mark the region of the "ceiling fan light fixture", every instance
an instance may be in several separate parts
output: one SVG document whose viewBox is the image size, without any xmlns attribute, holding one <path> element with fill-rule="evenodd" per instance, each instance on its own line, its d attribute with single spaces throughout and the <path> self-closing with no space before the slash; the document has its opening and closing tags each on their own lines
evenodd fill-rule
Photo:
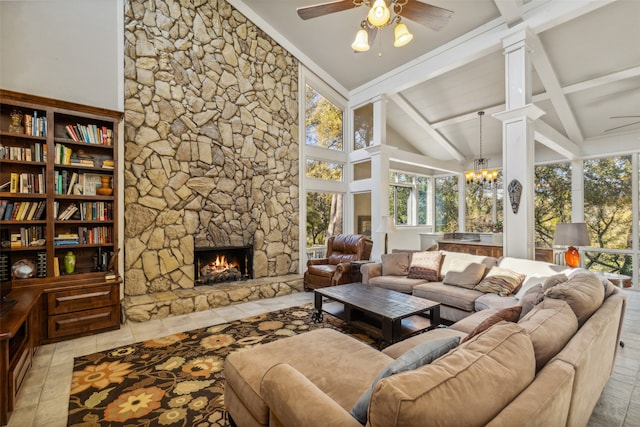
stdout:
<svg viewBox="0 0 640 427">
<path fill-rule="evenodd" d="M 368 41 L 368 32 L 364 29 L 360 29 L 356 34 L 354 41 L 351 45 L 351 47 L 354 51 L 361 52 L 369 51 L 370 47 Z"/>
<path fill-rule="evenodd" d="M 410 42 L 413 38 L 413 34 L 409 32 L 408 29 L 404 23 L 398 23 L 394 30 L 394 38 L 395 36 L 394 45 L 396 47 L 400 47 L 404 46 Z"/>
<path fill-rule="evenodd" d="M 377 27 L 381 27 L 387 24 L 389 21 L 391 13 L 384 0 L 376 0 L 369 12 L 367 18 L 368 22 L 372 25 Z"/>
</svg>

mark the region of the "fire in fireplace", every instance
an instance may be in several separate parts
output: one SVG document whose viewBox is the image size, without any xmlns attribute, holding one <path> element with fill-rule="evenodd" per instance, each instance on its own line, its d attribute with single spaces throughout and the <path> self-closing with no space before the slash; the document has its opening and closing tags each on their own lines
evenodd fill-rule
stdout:
<svg viewBox="0 0 640 427">
<path fill-rule="evenodd" d="M 244 246 L 240 247 L 195 248 L 195 285 L 205 285 L 242 280 L 252 278 L 252 273 L 253 251 L 251 246 Z"/>
</svg>

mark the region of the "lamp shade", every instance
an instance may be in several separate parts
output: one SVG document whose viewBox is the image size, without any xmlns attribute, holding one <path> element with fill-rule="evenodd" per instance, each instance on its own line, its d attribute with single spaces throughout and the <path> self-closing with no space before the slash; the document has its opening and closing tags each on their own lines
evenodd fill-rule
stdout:
<svg viewBox="0 0 640 427">
<path fill-rule="evenodd" d="M 370 24 L 377 27 L 381 27 L 386 24 L 389 20 L 390 16 L 390 11 L 385 2 L 385 0 L 376 0 L 369 12 L 367 18 Z"/>
<path fill-rule="evenodd" d="M 359 52 L 363 52 L 368 51 L 370 47 L 368 43 L 368 32 L 364 29 L 360 29 L 356 34 L 355 41 L 351 44 L 351 48 L 355 51 Z"/>
<path fill-rule="evenodd" d="M 410 33 L 405 24 L 400 23 L 396 25 L 394 31 L 394 35 L 395 39 L 394 44 L 395 47 L 401 47 L 409 43 L 413 38 L 413 34 Z"/>
<path fill-rule="evenodd" d="M 382 220 L 380 225 L 377 229 L 376 232 L 383 233 L 387 233 L 395 231 L 396 229 L 393 217 L 389 216 L 382 216 Z"/>
<path fill-rule="evenodd" d="M 560 223 L 556 225 L 556 229 L 554 235 L 554 240 L 553 244 L 559 246 L 590 246 L 590 240 L 586 223 L 581 222 L 579 223 Z"/>
</svg>

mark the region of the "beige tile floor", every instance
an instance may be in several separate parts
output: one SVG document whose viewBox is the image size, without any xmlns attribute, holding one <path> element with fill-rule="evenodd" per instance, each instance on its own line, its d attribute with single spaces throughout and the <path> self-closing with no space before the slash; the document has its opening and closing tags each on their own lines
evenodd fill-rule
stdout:
<svg viewBox="0 0 640 427">
<path fill-rule="evenodd" d="M 44 346 L 39 348 L 32 368 L 19 394 L 14 412 L 7 426 L 12 427 L 44 426 L 51 427 L 66 426 L 69 391 L 74 356 L 80 356 L 172 333 L 194 329 L 235 320 L 258 314 L 311 302 L 312 293 L 298 293 L 292 295 L 231 306 L 212 310 L 136 324 L 124 324 L 120 330 Z M 640 426 L 640 292 L 628 291 L 629 301 L 623 331 L 624 348 L 619 349 L 614 373 L 608 383 L 591 417 L 588 427 Z"/>
</svg>

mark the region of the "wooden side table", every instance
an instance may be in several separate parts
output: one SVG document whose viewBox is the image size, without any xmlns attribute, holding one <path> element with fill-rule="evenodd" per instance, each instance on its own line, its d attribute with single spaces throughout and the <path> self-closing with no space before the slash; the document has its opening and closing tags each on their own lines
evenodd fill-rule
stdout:
<svg viewBox="0 0 640 427">
<path fill-rule="evenodd" d="M 351 261 L 350 264 L 350 283 L 362 282 L 362 275 L 360 269 L 362 265 L 367 264 L 373 262 L 369 260 L 360 260 L 358 261 Z"/>
<path fill-rule="evenodd" d="M 615 273 L 601 272 L 594 272 L 598 275 L 607 279 L 615 285 L 621 288 L 628 288 L 632 286 L 632 278 L 629 276 Z"/>
</svg>

